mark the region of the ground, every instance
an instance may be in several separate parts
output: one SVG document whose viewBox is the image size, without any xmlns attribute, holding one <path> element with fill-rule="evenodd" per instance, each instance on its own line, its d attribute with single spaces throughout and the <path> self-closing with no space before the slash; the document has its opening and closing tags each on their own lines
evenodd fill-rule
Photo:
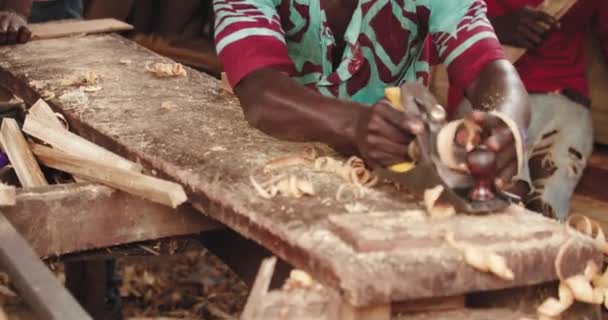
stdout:
<svg viewBox="0 0 608 320">
<path fill-rule="evenodd" d="M 160 318 L 164 320 L 177 319 L 193 319 L 216 320 L 238 319 L 247 297 L 247 286 L 217 258 L 202 248 L 169 256 L 146 256 L 119 258 L 118 264 L 122 280 L 120 291 L 123 302 L 123 315 L 125 319 L 150 319 Z M 36 319 L 20 299 L 4 291 L 7 280 L 0 272 L 0 307 L 4 308 L 8 315 L 8 320 L 32 320 Z M 52 266 L 60 280 L 65 281 L 61 265 L 53 262 Z"/>
</svg>

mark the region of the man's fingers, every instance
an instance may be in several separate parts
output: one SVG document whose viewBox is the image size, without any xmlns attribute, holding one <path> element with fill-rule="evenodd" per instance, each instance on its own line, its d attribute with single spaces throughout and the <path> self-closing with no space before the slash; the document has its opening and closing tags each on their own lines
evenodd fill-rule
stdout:
<svg viewBox="0 0 608 320">
<path fill-rule="evenodd" d="M 369 127 L 370 132 L 372 132 L 376 134 L 384 137 L 394 142 L 402 144 L 407 144 L 411 138 L 411 134 L 405 133 L 400 129 L 384 118 L 386 117 L 379 113 L 372 116 L 370 120 Z"/>
<path fill-rule="evenodd" d="M 504 148 L 502 152 L 497 153 L 496 164 L 497 167 L 499 172 L 503 170 L 505 168 L 512 163 L 517 161 L 517 155 L 515 151 L 515 146 L 513 142 L 512 144 L 507 147 Z"/>
<path fill-rule="evenodd" d="M 492 135 L 487 139 L 486 139 L 485 143 L 492 151 L 499 152 L 503 150 L 514 142 L 514 138 L 511 130 L 507 127 L 500 127 L 493 130 Z"/>
<path fill-rule="evenodd" d="M 371 149 L 376 150 L 382 151 L 384 154 L 388 154 L 402 162 L 407 159 L 408 151 L 408 146 L 404 144 L 395 143 L 395 142 L 378 135 L 372 135 L 367 139 Z"/>
<path fill-rule="evenodd" d="M 383 167 L 387 167 L 395 164 L 400 163 L 405 161 L 405 155 L 399 156 L 377 149 L 373 149 L 368 152 L 367 156 L 367 160 L 371 160 L 369 162 L 378 164 Z"/>
<path fill-rule="evenodd" d="M 535 47 L 541 44 L 543 40 L 542 36 L 526 25 L 521 25 L 517 27 L 517 31 L 529 42 Z M 533 24 L 534 22 L 530 23 Z"/>
<path fill-rule="evenodd" d="M 17 42 L 18 30 L 13 26 L 12 25 L 8 27 L 6 39 L 7 37 L 6 43 L 10 45 L 18 43 Z"/>
<path fill-rule="evenodd" d="M 496 187 L 501 190 L 508 188 L 511 184 L 512 179 L 517 173 L 518 168 L 517 163 L 518 162 L 512 162 L 500 171 L 494 181 Z"/>
<path fill-rule="evenodd" d="M 20 28 L 18 34 L 18 42 L 22 44 L 27 42 L 30 40 L 31 36 L 31 32 L 28 27 L 24 26 Z"/>
<path fill-rule="evenodd" d="M 424 130 L 424 126 L 423 122 L 419 119 L 413 118 L 407 118 L 404 113 L 391 107 L 387 102 L 380 102 L 376 107 L 379 115 L 381 115 L 384 120 L 397 128 L 407 134 L 413 134 L 415 135 L 420 133 Z"/>
<path fill-rule="evenodd" d="M 559 21 L 552 16 L 540 10 L 535 10 L 534 13 L 534 18 L 538 21 L 542 23 L 547 25 L 553 29 L 554 28 L 559 28 Z"/>
</svg>

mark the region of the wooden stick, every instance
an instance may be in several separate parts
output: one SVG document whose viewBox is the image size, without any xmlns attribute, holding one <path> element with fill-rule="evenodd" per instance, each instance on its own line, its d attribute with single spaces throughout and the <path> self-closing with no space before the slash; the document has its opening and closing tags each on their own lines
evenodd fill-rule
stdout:
<svg viewBox="0 0 608 320">
<path fill-rule="evenodd" d="M 43 99 L 39 99 L 29 110 L 28 113 L 31 117 L 35 118 L 37 121 L 42 122 L 47 126 L 57 130 L 66 130 L 62 123 L 57 117 L 55 113 L 47 103 Z"/>
<path fill-rule="evenodd" d="M 90 181 L 101 183 L 140 197 L 175 208 L 186 201 L 187 197 L 182 186 L 173 182 L 168 181 L 149 176 L 130 170 L 123 169 L 107 164 L 107 162 L 101 159 L 93 160 L 46 147 L 38 144 L 32 144 L 32 151 L 44 165 L 75 175 L 80 176 Z"/>
<path fill-rule="evenodd" d="M 49 126 L 47 121 L 42 122 L 28 114 L 23 127 L 23 131 L 32 136 L 48 144 L 61 151 L 96 162 L 106 163 L 120 169 L 129 170 L 139 172 L 143 171 L 141 165 L 137 164 L 111 152 L 77 135 L 62 128 L 61 130 L 56 129 L 54 125 Z"/>
<path fill-rule="evenodd" d="M 0 182 L 0 206 L 12 206 L 16 204 L 16 188 L 13 186 L 5 184 Z"/>
<path fill-rule="evenodd" d="M 241 320 L 256 320 L 257 314 L 262 308 L 262 303 L 264 298 L 268 291 L 272 278 L 277 260 L 275 256 L 264 260 L 261 265 L 247 301 L 241 316 Z"/>
<path fill-rule="evenodd" d="M 83 34 L 105 33 L 121 31 L 132 30 L 133 26 L 124 22 L 111 18 L 109 19 L 79 20 L 68 20 L 29 24 L 28 27 L 32 33 L 31 40 L 36 40 L 58 38 Z"/>
<path fill-rule="evenodd" d="M 23 187 L 36 187 L 48 185 L 48 184 L 36 160 L 29 149 L 28 145 L 16 121 L 10 118 L 4 118 L 0 131 L 0 142 L 4 150 L 7 154 L 20 182 Z"/>
<path fill-rule="evenodd" d="M 554 17 L 555 19 L 559 20 L 576 4 L 577 0 L 546 0 L 537 8 L 540 10 Z M 513 63 L 517 62 L 526 52 L 527 50 L 522 48 L 505 45 L 503 45 L 503 49 L 508 59 Z"/>
</svg>

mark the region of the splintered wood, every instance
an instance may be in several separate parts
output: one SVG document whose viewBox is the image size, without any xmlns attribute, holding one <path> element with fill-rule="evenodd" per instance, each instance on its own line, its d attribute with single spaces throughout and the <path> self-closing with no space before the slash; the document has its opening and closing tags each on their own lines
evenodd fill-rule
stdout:
<svg viewBox="0 0 608 320">
<path fill-rule="evenodd" d="M 263 260 L 254 283 L 249 297 L 241 315 L 241 320 L 258 320 L 258 313 L 262 312 L 262 304 L 267 294 L 274 271 L 277 260 L 275 257 Z"/>
<path fill-rule="evenodd" d="M 0 137 L 3 149 L 7 154 L 12 165 L 18 177 L 20 182 L 23 187 L 35 187 L 49 185 L 45 178 L 32 153 L 16 121 L 10 118 L 5 118 L 2 122 Z"/>
</svg>

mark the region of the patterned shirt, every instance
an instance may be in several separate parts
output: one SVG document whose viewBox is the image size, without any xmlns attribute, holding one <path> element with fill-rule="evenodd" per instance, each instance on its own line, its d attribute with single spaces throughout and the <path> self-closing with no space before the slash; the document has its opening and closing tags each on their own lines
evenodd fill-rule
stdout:
<svg viewBox="0 0 608 320">
<path fill-rule="evenodd" d="M 316 90 L 324 95 L 371 104 L 381 100 L 385 86 L 398 85 L 405 81 L 419 81 L 427 83 L 429 74 L 428 51 L 427 44 L 432 44 L 440 60 L 447 65 L 451 82 L 468 86 L 487 63 L 505 57 L 486 15 L 486 6 L 482 0 L 359 0 L 343 38 L 346 44 L 340 64 L 335 69 L 332 60 L 335 40 L 328 23 L 322 0 L 214 0 L 216 48 L 222 62 L 229 81 L 233 87 L 247 75 L 258 69 L 271 67 L 285 72 L 298 82 Z"/>
</svg>

